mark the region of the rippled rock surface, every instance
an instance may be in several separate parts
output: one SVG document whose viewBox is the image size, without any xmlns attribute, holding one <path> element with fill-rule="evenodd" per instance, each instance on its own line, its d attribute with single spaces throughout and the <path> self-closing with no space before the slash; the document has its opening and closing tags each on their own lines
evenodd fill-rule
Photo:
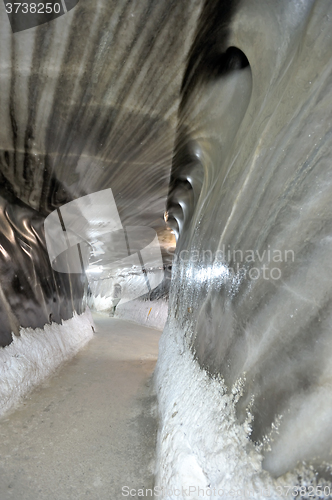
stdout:
<svg viewBox="0 0 332 500">
<path fill-rule="evenodd" d="M 20 327 L 43 327 L 45 323 L 58 322 L 72 317 L 74 310 L 79 314 L 85 309 L 86 281 L 84 275 L 76 274 L 57 273 L 52 269 L 46 248 L 44 232 L 44 217 L 16 198 L 14 194 L 7 188 L 0 189 L 0 274 L 1 278 L 0 291 L 0 316 L 1 320 L 0 339 L 0 346 L 8 345 L 12 340 L 11 332 L 18 335 Z"/>
<path fill-rule="evenodd" d="M 3 182 L 11 191 L 10 200 L 3 200 L 0 218 L 4 237 L 12 221 L 6 218 L 7 211 L 13 212 L 15 222 L 24 219 L 24 226 L 16 230 L 10 242 L 10 263 L 3 250 L 0 256 L 0 275 L 5 282 L 0 304 L 4 311 L 1 315 L 0 343 L 5 344 L 11 341 L 11 330 L 17 331 L 20 326 L 42 326 L 46 321 L 66 319 L 75 309 L 79 312 L 83 305 L 81 277 L 65 277 L 51 271 L 45 250 L 43 220 L 52 211 L 77 198 L 108 188 L 112 189 L 123 225 L 148 225 L 162 233 L 165 229 L 163 221 L 182 75 L 202 1 L 187 1 L 177 2 L 145 0 L 139 2 L 66 0 L 67 13 L 48 22 L 29 29 L 35 21 L 30 15 L 26 25 L 22 24 L 23 14 L 18 19 L 13 31 L 3 2 L 0 11 L 0 170 Z M 49 307 L 54 295 L 61 294 L 63 304 Z M 24 247 L 31 236 L 35 250 L 31 255 Z M 54 285 L 46 285 L 48 278 L 60 285 L 61 291 Z M 30 234 L 37 219 L 39 229 Z"/>
<path fill-rule="evenodd" d="M 170 224 L 179 235 L 173 274 L 169 328 L 181 349 L 191 351 L 197 363 L 212 377 L 222 377 L 229 391 L 234 387 L 241 396 L 236 404 L 237 420 L 244 423 L 252 415 L 250 439 L 264 455 L 263 467 L 276 476 L 286 473 L 303 461 L 330 478 L 328 463 L 332 463 L 331 451 L 332 437 L 331 417 L 332 295 L 331 239 L 332 229 L 332 143 L 331 120 L 332 92 L 331 32 L 332 4 L 326 0 L 310 1 L 248 1 L 239 2 L 207 2 L 199 23 L 182 88 L 182 97 L 168 205 Z"/>
</svg>

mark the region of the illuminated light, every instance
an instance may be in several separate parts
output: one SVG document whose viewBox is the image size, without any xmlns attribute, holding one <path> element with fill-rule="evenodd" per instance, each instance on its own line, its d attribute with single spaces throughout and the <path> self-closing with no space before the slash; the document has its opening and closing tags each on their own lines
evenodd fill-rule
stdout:
<svg viewBox="0 0 332 500">
<path fill-rule="evenodd" d="M 86 271 L 87 273 L 91 273 L 95 274 L 100 273 L 103 271 L 103 267 L 102 266 L 92 267 L 93 266 L 89 267 Z"/>
<path fill-rule="evenodd" d="M 202 282 L 209 281 L 213 279 L 218 278 L 226 279 L 229 275 L 229 271 L 227 267 L 223 265 L 216 267 L 209 267 L 200 269 L 193 275 L 191 268 L 187 270 L 187 276 L 190 277 L 194 277 L 200 281 Z"/>
</svg>

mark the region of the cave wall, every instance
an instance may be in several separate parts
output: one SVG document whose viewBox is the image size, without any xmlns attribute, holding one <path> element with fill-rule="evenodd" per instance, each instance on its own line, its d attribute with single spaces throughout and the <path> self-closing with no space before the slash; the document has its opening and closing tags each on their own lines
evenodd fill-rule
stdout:
<svg viewBox="0 0 332 500">
<path fill-rule="evenodd" d="M 237 439 L 224 428 L 225 440 L 217 433 L 215 424 L 207 419 L 204 404 L 213 406 L 210 398 L 201 399 L 190 389 L 191 399 L 181 392 L 181 385 L 198 387 L 207 373 L 211 384 L 207 394 L 216 396 L 215 380 L 220 380 L 220 411 L 227 411 L 221 403 L 223 390 L 234 396 L 225 403 L 233 406 L 236 416 L 228 419 L 248 434 L 240 446 L 255 446 L 257 464 L 277 478 L 294 471 L 290 481 L 301 481 L 307 469 L 330 479 L 331 449 L 331 400 L 332 308 L 331 227 L 332 170 L 331 111 L 332 99 L 331 26 L 332 4 L 328 1 L 268 1 L 246 0 L 238 2 L 206 1 L 190 53 L 183 83 L 176 142 L 168 201 L 169 224 L 179 236 L 173 266 L 169 320 L 163 336 L 157 381 L 163 413 L 160 434 L 160 484 L 172 484 L 172 466 L 175 482 L 183 473 L 189 477 L 190 461 L 202 483 L 223 484 L 226 472 L 230 478 L 228 486 L 239 481 L 239 474 L 224 467 L 227 458 L 242 466 L 254 456 L 238 451 L 237 459 L 227 448 L 227 442 Z M 185 373 L 172 376 L 176 366 L 166 349 L 178 350 L 178 361 L 191 359 L 192 382 Z M 198 404 L 203 420 L 215 433 L 207 444 L 201 442 Z M 187 469 L 176 466 L 181 457 L 187 462 Z M 164 380 L 173 393 L 172 398 L 163 385 Z M 304 463 L 301 475 L 295 468 Z"/>
<path fill-rule="evenodd" d="M 122 224 L 151 226 L 159 232 L 164 230 L 164 215 L 181 81 L 195 26 L 202 4 L 200 0 L 179 2 L 154 0 L 134 1 L 107 0 L 70 2 L 69 12 L 34 28 L 13 32 L 3 2 L 0 7 L 0 170 L 3 189 L 1 193 L 1 240 L 3 247 L 0 257 L 1 298 L 0 346 L 11 342 L 11 331 L 18 333 L 20 327 L 39 327 L 50 321 L 60 322 L 85 309 L 86 281 L 83 276 L 52 272 L 45 248 L 43 221 L 54 210 L 75 199 L 111 187 Z"/>
<path fill-rule="evenodd" d="M 16 197 L 10 189 L 5 187 L 0 190 L 0 219 L 1 223 L 0 238 L 0 274 L 1 278 L 0 293 L 0 343 L 2 347 L 9 344 L 12 340 L 12 332 L 18 336 L 21 327 L 41 328 L 45 323 L 55 322 L 59 323 L 72 317 L 74 311 L 80 314 L 84 311 L 87 285 L 86 277 L 80 274 L 58 273 L 52 269 L 46 248 L 44 230 L 44 217 Z"/>
</svg>

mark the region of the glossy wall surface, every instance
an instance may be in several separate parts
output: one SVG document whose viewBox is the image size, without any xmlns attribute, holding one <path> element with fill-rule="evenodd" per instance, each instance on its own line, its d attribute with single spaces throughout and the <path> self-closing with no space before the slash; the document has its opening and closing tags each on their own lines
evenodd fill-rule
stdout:
<svg viewBox="0 0 332 500">
<path fill-rule="evenodd" d="M 74 199 L 108 188 L 112 189 L 123 225 L 154 227 L 163 242 L 165 200 L 167 193 L 181 82 L 186 60 L 202 1 L 163 1 L 81 0 L 71 3 L 72 10 L 51 21 L 13 34 L 4 3 L 0 3 L 0 162 L 1 182 L 9 191 L 4 191 L 1 212 L 2 238 L 6 240 L 0 255 L 1 297 L 0 345 L 11 342 L 11 330 L 17 333 L 20 326 L 41 326 L 51 319 L 58 322 L 83 308 L 82 276 L 66 276 L 62 273 L 53 273 L 45 251 L 43 220 L 51 212 Z M 50 303 L 60 293 L 62 305 Z M 33 250 L 25 247 L 31 237 Z M 10 227 L 10 241 L 5 238 Z"/>
<path fill-rule="evenodd" d="M 169 326 L 184 349 L 190 349 L 197 363 L 212 376 L 221 376 L 229 389 L 242 387 L 236 410 L 239 421 L 244 422 L 249 412 L 253 415 L 251 439 L 264 454 L 263 466 L 276 476 L 286 473 L 302 461 L 330 476 L 332 430 L 331 426 L 332 286 L 331 248 L 332 212 L 332 144 L 331 121 L 332 95 L 332 41 L 331 34 L 332 4 L 328 1 L 268 1 L 247 0 L 240 2 L 207 2 L 198 26 L 182 89 L 182 98 L 168 204 L 170 224 L 179 234 L 173 269 Z"/>
<path fill-rule="evenodd" d="M 56 273 L 51 267 L 46 247 L 44 233 L 44 217 L 19 200 L 15 196 L 9 189 L 2 188 L 0 192 L 0 274 L 1 278 L 0 297 L 0 315 L 1 319 L 0 340 L 0 346 L 8 345 L 12 340 L 11 331 L 18 336 L 20 327 L 42 327 L 47 323 L 54 322 L 58 323 L 72 317 L 74 310 L 79 314 L 84 311 L 86 302 L 87 282 L 84 275 L 76 274 Z"/>
</svg>

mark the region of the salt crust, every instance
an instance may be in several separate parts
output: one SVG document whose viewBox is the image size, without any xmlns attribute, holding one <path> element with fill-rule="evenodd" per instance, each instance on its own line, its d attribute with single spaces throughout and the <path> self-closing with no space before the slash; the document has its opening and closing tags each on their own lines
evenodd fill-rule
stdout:
<svg viewBox="0 0 332 500">
<path fill-rule="evenodd" d="M 245 424 L 240 424 L 236 417 L 236 404 L 241 396 L 241 385 L 246 382 L 239 380 L 229 392 L 221 378 L 212 378 L 200 368 L 193 355 L 185 345 L 183 338 L 171 320 L 166 326 L 160 340 L 158 361 L 154 377 L 159 406 L 159 427 L 157 444 L 156 471 L 157 499 L 168 500 L 202 499 L 225 500 L 237 498 L 262 500 L 293 499 L 292 490 L 287 494 L 287 489 L 297 485 L 308 486 L 327 485 L 332 490 L 331 485 L 318 477 L 312 469 L 301 463 L 296 469 L 276 479 L 262 468 L 263 457 L 260 451 L 249 438 L 251 418 L 250 410 Z M 309 497 L 324 499 L 324 495 Z M 296 498 L 309 498 L 305 494 Z"/>
<path fill-rule="evenodd" d="M 132 321 L 136 323 L 163 331 L 167 318 L 168 312 L 168 301 L 161 299 L 154 301 L 145 301 L 137 299 L 123 304 L 120 302 L 116 309 L 115 316 L 122 319 Z"/>
<path fill-rule="evenodd" d="M 13 335 L 13 342 L 8 346 L 0 349 L 0 417 L 13 408 L 34 388 L 57 369 L 61 364 L 74 356 L 93 336 L 93 321 L 90 311 L 88 310 L 80 315 L 75 314 L 72 318 L 64 321 L 60 324 L 53 323 L 37 329 L 25 328 L 20 328 L 20 336 Z"/>
</svg>

